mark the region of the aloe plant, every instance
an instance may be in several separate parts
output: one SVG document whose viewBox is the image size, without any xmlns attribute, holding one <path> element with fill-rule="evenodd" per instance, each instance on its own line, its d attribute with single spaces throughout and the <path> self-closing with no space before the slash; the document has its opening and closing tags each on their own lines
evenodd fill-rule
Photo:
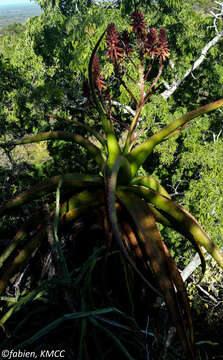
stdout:
<svg viewBox="0 0 223 360">
<path fill-rule="evenodd" d="M 50 217 L 54 218 L 57 209 L 57 225 L 60 232 L 80 216 L 89 212 L 96 207 L 103 206 L 106 223 L 111 226 L 107 233 L 111 232 L 126 260 L 149 287 L 164 298 L 172 320 L 182 344 L 183 349 L 188 358 L 194 359 L 194 336 L 189 302 L 184 284 L 179 272 L 177 266 L 159 232 L 157 222 L 176 230 L 192 243 L 201 258 L 203 271 L 206 269 L 202 248 L 203 246 L 223 269 L 223 255 L 193 216 L 180 205 L 173 201 L 163 186 L 150 176 L 138 176 L 137 174 L 146 159 L 153 156 L 154 147 L 181 132 L 192 119 L 223 106 L 223 99 L 201 107 L 186 114 L 170 123 L 141 144 L 136 144 L 135 133 L 141 111 L 154 92 L 163 70 L 164 63 L 169 54 L 165 29 L 161 29 L 159 33 L 152 27 L 148 33 L 142 12 L 135 11 L 131 18 L 131 33 L 124 31 L 120 35 L 111 23 L 101 36 L 93 49 L 89 63 L 88 78 L 84 85 L 84 90 L 89 102 L 89 106 L 95 106 L 98 112 L 103 134 L 97 132 L 88 125 L 79 123 L 91 137 L 95 136 L 99 145 L 77 134 L 61 131 L 48 132 L 4 143 L 0 147 L 6 147 L 42 141 L 62 140 L 78 144 L 87 150 L 99 167 L 99 175 L 94 175 L 71 173 L 52 177 L 31 189 L 20 194 L 0 207 L 0 216 L 12 213 L 20 207 L 31 201 L 47 195 L 61 188 L 67 198 L 56 210 L 54 204 L 50 204 Z M 40 209 L 39 213 L 26 222 L 17 233 L 0 257 L 1 274 L 0 279 L 0 294 L 4 291 L 10 279 L 47 237 L 47 228 Z M 111 95 L 100 72 L 100 66 L 97 51 L 106 33 L 107 55 L 113 65 L 116 79 L 123 85 L 135 104 L 136 112 L 127 130 L 125 145 L 121 145 L 116 135 L 114 126 L 116 119 L 112 116 Z M 157 289 L 150 284 L 144 273 L 140 272 L 136 265 L 136 259 L 142 262 L 146 270 L 151 269 L 157 281 Z M 123 73 L 139 87 L 139 98 L 132 92 L 123 79 Z M 129 75 L 126 69 L 126 63 L 130 63 L 137 73 L 136 79 Z M 157 75 L 148 81 L 154 64 L 158 65 Z M 10 262 L 5 261 L 16 252 L 18 246 L 20 250 Z M 37 231 L 25 242 L 34 227 Z M 122 209 L 127 216 L 120 216 Z M 133 61 L 138 54 L 138 63 Z"/>
</svg>

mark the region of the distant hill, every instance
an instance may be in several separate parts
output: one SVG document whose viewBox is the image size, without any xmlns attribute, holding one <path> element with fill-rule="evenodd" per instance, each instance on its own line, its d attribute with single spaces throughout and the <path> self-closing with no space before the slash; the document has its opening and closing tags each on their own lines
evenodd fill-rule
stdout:
<svg viewBox="0 0 223 360">
<path fill-rule="evenodd" d="M 0 3 L 0 28 L 14 23 L 25 23 L 26 21 L 29 17 L 38 16 L 41 14 L 41 10 L 39 6 L 37 4 L 24 2 L 21 0 L 21 3 L 17 4 L 4 5 Z"/>
</svg>

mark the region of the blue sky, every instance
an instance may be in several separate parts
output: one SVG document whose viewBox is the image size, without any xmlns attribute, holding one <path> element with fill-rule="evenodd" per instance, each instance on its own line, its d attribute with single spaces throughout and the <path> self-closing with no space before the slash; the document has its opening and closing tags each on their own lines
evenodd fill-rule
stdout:
<svg viewBox="0 0 223 360">
<path fill-rule="evenodd" d="M 30 3 L 35 4 L 35 2 L 34 1 L 26 0 L 0 0 L 0 5 L 8 5 L 21 4 L 19 3 L 26 4 L 26 2 L 29 6 Z"/>
</svg>

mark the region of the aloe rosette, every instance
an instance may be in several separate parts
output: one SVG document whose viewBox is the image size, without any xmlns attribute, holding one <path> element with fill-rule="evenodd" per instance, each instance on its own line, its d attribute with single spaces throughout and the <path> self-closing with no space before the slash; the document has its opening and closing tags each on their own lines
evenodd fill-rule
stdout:
<svg viewBox="0 0 223 360">
<path fill-rule="evenodd" d="M 89 63 L 88 95 L 89 101 L 93 102 L 98 111 L 104 135 L 99 134 L 89 126 L 79 123 L 90 135 L 96 137 L 99 145 L 97 146 L 87 139 L 79 135 L 61 131 L 53 131 L 31 136 L 6 143 L 0 146 L 25 144 L 42 141 L 62 140 L 78 144 L 86 149 L 96 162 L 99 168 L 99 175 L 93 175 L 71 173 L 52 177 L 31 189 L 22 193 L 0 207 L 0 216 L 12 213 L 18 208 L 31 201 L 56 191 L 59 185 L 67 195 L 67 199 L 59 205 L 59 230 L 62 231 L 67 225 L 96 207 L 103 206 L 105 215 L 111 226 L 112 233 L 126 259 L 147 285 L 164 298 L 172 320 L 182 344 L 184 351 L 190 359 L 194 359 L 194 336 L 189 302 L 184 284 L 176 264 L 160 234 L 157 226 L 157 222 L 176 230 L 192 243 L 201 258 L 203 270 L 206 268 L 202 248 L 203 246 L 223 269 L 223 255 L 215 244 L 209 237 L 194 217 L 180 205 L 173 201 L 163 186 L 150 176 L 137 176 L 138 171 L 148 157 L 152 156 L 155 146 L 183 130 L 192 119 L 223 106 L 223 99 L 217 101 L 194 110 L 173 121 L 142 143 L 135 146 L 134 131 L 137 125 L 141 110 L 148 101 L 161 74 L 165 58 L 169 56 L 166 37 L 165 29 L 161 29 L 159 35 L 153 27 L 147 32 L 143 14 L 137 11 L 132 15 L 131 34 L 126 31 L 119 35 L 113 23 L 108 26 L 106 40 L 108 48 L 107 54 L 110 58 L 113 64 L 116 76 L 120 78 L 120 82 L 131 95 L 136 104 L 136 112 L 129 127 L 124 146 L 121 146 L 117 138 L 108 98 L 104 94 L 106 88 L 104 80 L 100 74 L 100 67 L 97 52 L 106 30 L 101 36 L 94 48 Z M 0 257 L 1 274 L 0 279 L 0 294 L 4 291 L 10 279 L 47 237 L 47 225 L 44 221 L 41 210 L 22 226 Z M 120 75 L 125 69 L 124 65 L 125 61 L 130 61 L 136 67 L 130 56 L 137 49 L 139 56 L 139 86 L 140 94 L 137 100 Z M 157 281 L 157 289 L 151 285 L 145 275 L 140 272 L 135 262 L 136 258 L 143 263 L 146 269 L 151 269 Z M 146 88 L 147 80 L 154 62 L 158 61 L 159 67 L 157 75 L 152 83 Z M 50 204 L 50 218 L 55 216 L 55 204 Z M 145 57 L 150 58 L 150 66 L 145 70 Z M 123 209 L 128 216 L 121 218 L 119 209 Z M 6 260 L 15 253 L 13 260 L 8 263 Z M 36 229 L 34 235 L 30 236 L 32 229 Z M 133 37 L 136 45 L 133 49 L 132 41 Z M 18 246 L 21 250 L 16 253 Z M 25 241 L 29 235 L 29 241 Z"/>
</svg>

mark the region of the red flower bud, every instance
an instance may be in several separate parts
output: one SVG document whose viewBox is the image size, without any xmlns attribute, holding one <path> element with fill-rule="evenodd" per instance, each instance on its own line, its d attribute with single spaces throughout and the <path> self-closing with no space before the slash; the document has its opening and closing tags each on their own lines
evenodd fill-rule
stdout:
<svg viewBox="0 0 223 360">
<path fill-rule="evenodd" d="M 93 61 L 92 67 L 93 69 L 93 79 L 96 86 L 100 93 L 106 87 L 104 83 L 104 77 L 103 77 L 99 74 L 101 73 L 99 60 L 98 55 L 99 54 L 95 54 Z"/>
<path fill-rule="evenodd" d="M 149 33 L 148 36 L 147 41 L 145 43 L 145 50 L 147 55 L 148 53 L 151 57 L 152 58 L 154 57 L 157 51 L 157 45 L 158 41 L 156 29 L 155 28 L 151 28 Z"/>
<path fill-rule="evenodd" d="M 113 23 L 112 23 L 108 25 L 107 32 L 106 43 L 107 41 L 108 50 L 106 55 L 110 58 L 111 58 L 113 62 L 115 62 L 120 58 L 123 56 L 123 51 L 121 47 L 120 49 L 119 42 L 119 35 Z"/>
<path fill-rule="evenodd" d="M 97 52 L 94 56 L 92 67 L 93 69 L 93 76 L 95 80 L 98 76 L 100 76 L 100 71 L 101 73 L 99 60 L 98 56 Z"/>
<path fill-rule="evenodd" d="M 133 50 L 134 49 L 130 47 L 130 41 L 129 34 L 127 30 L 124 30 L 120 35 L 120 41 L 119 45 L 122 49 L 125 56 L 129 56 Z"/>
<path fill-rule="evenodd" d="M 146 28 L 146 24 L 144 20 L 144 15 L 143 13 L 139 11 L 135 11 L 131 16 L 132 22 L 131 21 L 131 26 L 133 31 L 136 35 L 136 36 L 142 40 L 145 40 L 146 34 L 147 33 Z"/>
<path fill-rule="evenodd" d="M 170 53 L 170 52 L 168 48 L 166 33 L 166 29 L 165 28 L 161 28 L 160 30 L 158 44 L 157 55 L 164 60 L 165 60 L 166 57 L 169 57 Z"/>
<path fill-rule="evenodd" d="M 160 29 L 159 37 L 158 35 L 157 37 L 157 33 L 155 28 L 151 28 L 146 42 L 145 44 L 145 48 L 146 54 L 149 54 L 153 59 L 155 55 L 156 56 L 163 60 L 170 55 L 167 43 L 166 30 L 165 28 Z"/>
</svg>

